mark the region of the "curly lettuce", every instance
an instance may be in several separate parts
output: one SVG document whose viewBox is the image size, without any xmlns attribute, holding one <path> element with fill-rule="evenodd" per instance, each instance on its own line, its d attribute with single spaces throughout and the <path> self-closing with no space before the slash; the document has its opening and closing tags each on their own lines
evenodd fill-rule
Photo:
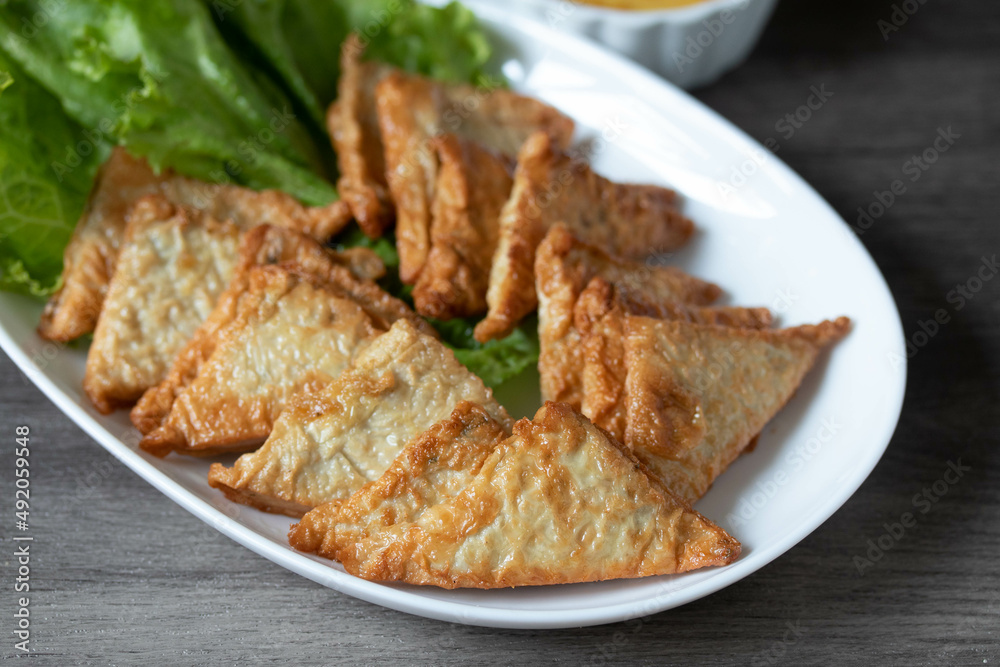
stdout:
<svg viewBox="0 0 1000 667">
<path fill-rule="evenodd" d="M 312 206 L 335 200 L 333 155 L 323 122 L 325 110 L 336 94 L 340 44 L 351 31 L 358 32 L 371 58 L 442 80 L 476 83 L 484 79 L 492 47 L 471 11 L 456 3 L 437 8 L 406 0 L 0 0 L 0 289 L 46 296 L 57 286 L 63 250 L 85 203 L 95 172 L 113 144 L 121 144 L 159 170 L 167 168 L 210 182 L 233 182 L 256 189 L 277 188 Z M 481 345 L 472 339 L 473 320 L 432 322 L 461 361 L 494 387 L 536 362 L 539 346 L 528 324 L 504 340 Z M 340 237 L 341 245 L 371 245 L 391 267 L 399 264 L 390 238 L 371 242 L 358 232 Z M 392 276 L 383 286 L 406 299 L 409 289 Z"/>
<path fill-rule="evenodd" d="M 211 3 L 217 24 L 236 49 L 271 73 L 321 129 L 325 111 L 336 95 L 340 45 L 350 32 L 357 32 L 367 48 L 367 57 L 444 81 L 474 83 L 482 79 L 492 50 L 472 11 L 456 3 L 437 8 L 406 0 L 218 0 Z"/>
<path fill-rule="evenodd" d="M 62 265 L 62 253 L 83 210 L 97 169 L 109 153 L 110 145 L 103 141 L 82 143 L 82 128 L 65 113 L 58 100 L 31 79 L 0 52 L 0 199 L 0 290 L 46 297 L 57 288 Z M 74 152 L 78 154 L 71 166 L 61 169 L 54 167 Z"/>
<path fill-rule="evenodd" d="M 482 344 L 474 339 L 473 332 L 478 320 L 474 318 L 458 318 L 446 321 L 428 318 L 429 322 L 439 333 L 443 342 L 454 351 L 457 359 L 482 379 L 486 385 L 495 388 L 536 365 L 539 357 L 539 344 L 537 336 L 537 318 L 530 318 L 519 326 L 506 338 Z M 391 232 L 381 238 L 373 240 L 364 235 L 355 225 L 338 239 L 337 249 L 358 246 L 368 247 L 378 254 L 388 269 L 388 274 L 381 282 L 382 288 L 412 305 L 412 286 L 402 284 L 398 277 L 399 258 Z"/>
<path fill-rule="evenodd" d="M 0 7 L 0 47 L 38 82 L 59 98 L 67 112 L 93 136 L 126 146 L 134 154 L 145 157 L 155 169 L 171 168 L 209 182 L 235 182 L 257 189 L 281 189 L 308 204 L 321 205 L 337 199 L 318 143 L 297 115 L 290 100 L 271 79 L 233 52 L 219 33 L 204 2 L 194 0 L 11 0 Z"/>
<path fill-rule="evenodd" d="M 520 325 L 506 338 L 482 344 L 473 339 L 472 333 L 477 321 L 473 319 L 456 319 L 445 322 L 437 321 L 431 322 L 442 336 L 443 341 L 454 350 L 457 359 L 482 379 L 487 386 L 496 387 L 536 365 L 539 357 L 539 344 L 537 336 L 537 319 L 532 318 Z"/>
</svg>

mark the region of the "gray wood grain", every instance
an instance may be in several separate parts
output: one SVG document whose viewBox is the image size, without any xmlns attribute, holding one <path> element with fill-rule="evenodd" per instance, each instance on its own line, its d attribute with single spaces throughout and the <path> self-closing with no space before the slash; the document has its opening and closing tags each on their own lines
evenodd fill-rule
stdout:
<svg viewBox="0 0 1000 667">
<path fill-rule="evenodd" d="M 987 284 L 911 361 L 908 396 L 897 436 L 872 476 L 845 507 L 793 550 L 751 577 L 707 599 L 639 621 L 588 629 L 539 632 L 505 631 L 449 625 L 391 611 L 324 589 L 251 553 L 200 522 L 113 460 L 22 378 L 7 358 L 0 360 L 0 471 L 5 509 L 13 486 L 11 434 L 17 424 L 30 424 L 34 442 L 32 616 L 34 658 L 57 664 L 222 664 L 271 660 L 297 664 L 373 663 L 480 664 L 995 664 L 1000 655 L 1000 492 L 995 481 L 1000 475 L 1000 284 L 999 280 Z M 909 336 L 946 301 L 949 291 L 972 276 L 983 258 L 1000 252 L 1000 5 L 992 0 L 928 1 L 886 44 L 875 23 L 892 12 L 888 0 L 804 3 L 785 0 L 751 60 L 698 96 L 758 139 L 777 138 L 781 156 L 819 190 L 850 221 L 899 175 L 905 161 L 931 144 L 939 127 L 952 127 L 962 138 L 861 237 L 891 283 Z M 852 559 L 913 505 L 911 500 L 959 458 L 972 469 L 862 577 Z M 0 656 L 12 656 L 13 560 L 6 514 L 2 521 Z M 788 140 L 775 128 L 779 120 L 805 102 L 811 86 L 824 86 L 835 94 Z"/>
</svg>

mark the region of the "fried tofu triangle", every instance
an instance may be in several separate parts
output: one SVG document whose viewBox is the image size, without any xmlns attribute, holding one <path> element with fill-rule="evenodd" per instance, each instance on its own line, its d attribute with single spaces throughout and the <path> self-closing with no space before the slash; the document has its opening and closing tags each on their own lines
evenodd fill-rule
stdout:
<svg viewBox="0 0 1000 667">
<path fill-rule="evenodd" d="M 360 305 L 342 295 L 328 282 L 287 265 L 257 266 L 248 271 L 246 292 L 239 298 L 230 321 L 219 329 L 212 341 L 212 351 L 183 389 L 178 392 L 160 426 L 141 439 L 140 448 L 159 457 L 173 451 L 194 455 L 212 455 L 223 452 L 240 452 L 254 449 L 265 440 L 278 416 L 296 393 L 309 389 L 315 390 L 335 380 L 360 350 L 381 330 Z"/>
<path fill-rule="evenodd" d="M 394 212 L 388 191 L 384 154 L 375 103 L 375 87 L 393 68 L 374 62 L 362 62 L 364 48 L 358 36 L 352 33 L 342 44 L 337 101 L 330 106 L 327 115 L 327 124 L 337 156 L 340 175 L 337 185 L 340 195 L 347 204 L 362 230 L 370 237 L 378 238 L 393 221 Z"/>
<path fill-rule="evenodd" d="M 114 268 L 129 212 L 136 201 L 146 195 L 161 194 L 174 205 L 197 209 L 220 221 L 230 221 L 245 230 L 262 223 L 280 225 L 325 240 L 340 231 L 350 220 L 350 211 L 342 200 L 325 207 L 307 208 L 285 193 L 273 190 L 259 192 L 238 186 L 208 183 L 168 173 L 156 176 L 145 161 L 131 157 L 121 148 L 116 148 L 96 179 L 88 204 L 64 253 L 63 286 L 50 300 L 43 313 L 38 330 L 44 339 L 67 342 L 94 330 Z"/>
<path fill-rule="evenodd" d="M 194 209 L 177 209 L 158 194 L 142 198 L 132 212 L 101 315 L 88 354 L 83 385 L 88 396 L 100 412 L 107 414 L 117 407 L 131 405 L 149 388 L 163 380 L 175 355 L 212 311 L 217 299 L 229 282 L 238 257 L 239 229 L 230 222 L 219 222 Z"/>
<path fill-rule="evenodd" d="M 314 392 L 301 393 L 277 421 L 269 438 L 259 450 L 240 457 L 231 469 L 214 463 L 209 474 L 209 484 L 223 491 L 230 500 L 269 511 L 297 517 L 326 502 L 345 499 L 368 482 L 380 477 L 406 445 L 437 422 L 448 417 L 459 402 L 467 400 L 481 404 L 490 416 L 509 430 L 511 418 L 478 377 L 468 371 L 442 343 L 420 332 L 404 319 L 373 341 L 337 380 Z"/>
<path fill-rule="evenodd" d="M 561 221 L 578 238 L 612 255 L 636 260 L 677 249 L 685 244 L 694 232 L 694 224 L 679 212 L 676 192 L 659 186 L 614 183 L 598 175 L 583 161 L 564 153 L 542 132 L 526 141 L 519 154 L 511 196 L 501 213 L 499 243 L 492 265 L 487 298 L 489 314 L 476 328 L 476 338 L 481 342 L 504 337 L 537 305 L 534 278 L 536 248 L 553 225 Z"/>
<path fill-rule="evenodd" d="M 608 431 L 619 441 L 624 441 L 626 424 L 625 387 L 627 375 L 624 342 L 625 319 L 627 315 L 641 315 L 665 319 L 749 329 L 769 329 L 772 323 L 771 312 L 765 308 L 715 307 L 696 307 L 669 302 L 663 303 L 646 301 L 640 293 L 610 284 L 602 278 L 596 276 L 581 294 L 574 308 L 574 324 L 581 337 L 583 397 L 581 411 L 596 424 Z"/>
<path fill-rule="evenodd" d="M 440 165 L 433 201 L 429 260 L 417 279 L 413 294 L 416 310 L 423 315 L 444 320 L 475 315 L 486 311 L 486 297 L 490 268 L 499 235 L 499 214 L 510 193 L 512 162 L 487 150 L 476 143 L 450 134 L 437 136 L 431 142 L 436 150 Z"/>
<path fill-rule="evenodd" d="M 239 252 L 240 257 L 231 281 L 219 298 L 216 307 L 178 354 L 164 380 L 145 393 L 131 412 L 132 423 L 145 435 L 160 427 L 178 397 L 194 379 L 201 367 L 213 353 L 222 331 L 234 321 L 241 302 L 248 294 L 250 272 L 255 266 L 288 264 L 325 282 L 326 288 L 361 305 L 379 328 L 386 329 L 399 318 L 410 318 L 423 330 L 434 331 L 401 301 L 384 292 L 373 280 L 384 274 L 385 268 L 378 256 L 369 250 L 358 248 L 340 252 L 330 251 L 306 235 L 284 228 L 262 225 L 251 230 L 244 235 Z"/>
<path fill-rule="evenodd" d="M 509 432 L 492 418 L 482 406 L 462 400 L 448 418 L 434 425 L 406 446 L 380 478 L 365 485 L 345 501 L 326 503 L 309 512 L 288 534 L 292 547 L 303 551 L 344 552 L 351 550 L 374 532 L 396 524 L 413 521 L 425 511 L 455 496 L 470 484 L 492 452 L 509 436 Z"/>
<path fill-rule="evenodd" d="M 565 402 L 579 410 L 583 401 L 581 376 L 583 365 L 580 335 L 574 326 L 574 307 L 581 293 L 595 276 L 601 276 L 609 282 L 628 290 L 635 300 L 648 304 L 688 304 L 696 306 L 709 304 L 719 297 L 721 289 L 717 286 L 689 275 L 676 268 L 651 265 L 645 262 L 616 259 L 596 246 L 585 243 L 576 238 L 565 225 L 557 224 L 550 229 L 537 249 L 534 273 L 539 303 L 539 334 L 541 349 L 539 364 L 543 400 Z"/>
<path fill-rule="evenodd" d="M 740 553 L 740 543 L 692 509 L 645 472 L 644 467 L 626 449 L 565 404 L 547 403 L 532 420 L 521 420 L 514 425 L 514 434 L 488 458 L 471 484 L 454 497 L 423 511 L 415 520 L 378 529 L 354 548 L 340 550 L 326 541 L 300 540 L 323 556 L 340 559 L 348 572 L 367 579 L 454 588 L 489 588 L 583 582 L 678 573 L 733 562 Z"/>
<path fill-rule="evenodd" d="M 376 86 L 376 106 L 385 154 L 388 186 L 397 210 L 397 246 L 400 256 L 400 276 L 405 283 L 414 283 L 426 262 L 430 251 L 431 203 L 437 181 L 438 159 L 429 141 L 441 133 L 450 133 L 478 142 L 491 151 L 513 157 L 527 138 L 537 131 L 551 137 L 554 144 L 563 148 L 569 145 L 574 127 L 571 120 L 553 108 L 535 99 L 517 94 L 486 81 L 482 86 L 447 84 L 393 70 Z"/>
<path fill-rule="evenodd" d="M 61 288 L 51 297 L 44 310 L 38 328 L 39 336 L 49 340 L 67 342 L 94 331 L 115 266 L 119 246 L 125 227 L 127 214 L 136 200 L 143 196 L 157 192 L 164 178 L 155 175 L 145 162 L 131 157 L 121 148 L 116 148 L 98 173 L 87 205 L 64 252 L 64 263 Z"/>
<path fill-rule="evenodd" d="M 755 331 L 629 316 L 625 321 L 626 398 L 627 412 L 626 443 L 666 486 L 691 503 L 697 500 L 793 395 L 823 349 L 844 337 L 851 327 L 849 318 L 775 331 Z"/>
</svg>

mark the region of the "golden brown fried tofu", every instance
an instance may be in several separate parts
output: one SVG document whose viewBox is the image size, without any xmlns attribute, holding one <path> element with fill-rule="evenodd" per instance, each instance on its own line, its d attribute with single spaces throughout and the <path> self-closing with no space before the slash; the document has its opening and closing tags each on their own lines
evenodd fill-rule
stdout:
<svg viewBox="0 0 1000 667">
<path fill-rule="evenodd" d="M 644 303 L 705 305 L 714 301 L 721 293 L 720 287 L 689 275 L 676 268 L 650 265 L 644 262 L 616 259 L 598 247 L 580 241 L 563 224 L 556 224 L 549 231 L 537 251 L 534 273 L 539 302 L 540 375 L 543 400 L 566 402 L 576 409 L 582 406 L 582 352 L 580 334 L 575 328 L 573 310 L 579 296 L 592 278 L 600 275 L 610 282 L 627 289 Z"/>
<path fill-rule="evenodd" d="M 626 401 L 627 411 L 626 444 L 668 488 L 691 503 L 697 500 L 774 416 L 789 401 L 823 348 L 845 337 L 851 324 L 847 317 L 815 325 L 772 331 L 738 329 L 630 316 L 625 319 Z"/>
<path fill-rule="evenodd" d="M 376 531 L 399 523 L 412 522 L 426 510 L 455 496 L 470 484 L 494 449 L 510 435 L 482 406 L 462 400 L 447 419 L 434 425 L 407 445 L 380 478 L 365 485 L 345 501 L 327 503 L 311 510 L 289 536 L 292 547 L 309 552 L 322 551 L 327 553 L 350 550 Z"/>
<path fill-rule="evenodd" d="M 694 232 L 694 224 L 678 211 L 676 192 L 657 186 L 614 183 L 596 174 L 583 160 L 575 159 L 562 151 L 546 134 L 538 133 L 526 142 L 518 155 L 512 193 L 501 214 L 499 242 L 492 266 L 487 297 L 489 311 L 486 318 L 477 325 L 474 336 L 481 342 L 502 338 L 509 334 L 521 319 L 535 309 L 538 303 L 534 281 L 536 248 L 553 225 L 561 222 L 575 236 L 613 256 L 637 260 L 682 247 Z"/>
<path fill-rule="evenodd" d="M 624 441 L 626 424 L 625 382 L 627 377 L 624 342 L 624 322 L 627 315 L 636 315 L 745 329 L 769 329 L 772 323 L 771 312 L 765 308 L 715 307 L 696 307 L 670 302 L 648 301 L 642 293 L 613 285 L 601 277 L 595 277 L 581 294 L 574 308 L 574 328 L 579 333 L 582 368 L 582 405 L 581 412 L 620 441 Z"/>
<path fill-rule="evenodd" d="M 324 240 L 341 230 L 350 220 L 350 212 L 343 200 L 321 208 L 305 208 L 287 194 L 273 190 L 257 192 L 243 187 L 207 183 L 167 173 L 157 177 L 145 161 L 132 158 L 122 148 L 116 148 L 96 179 L 88 204 L 65 251 L 61 289 L 51 298 L 44 311 L 38 330 L 42 338 L 65 342 L 94 331 L 114 268 L 129 212 L 138 199 L 147 195 L 160 194 L 177 206 L 199 209 L 216 220 L 231 221 L 244 230 L 265 222 L 294 229 Z"/>
<path fill-rule="evenodd" d="M 265 510 L 297 516 L 323 503 L 345 499 L 365 484 L 380 477 L 406 445 L 430 427 L 449 416 L 459 402 L 466 400 L 481 404 L 492 418 L 509 429 L 511 420 L 479 378 L 465 368 L 441 342 L 420 332 L 403 319 L 372 342 L 337 380 L 316 392 L 300 394 L 278 420 L 270 437 L 260 449 L 239 458 L 231 469 L 215 463 L 210 471 L 209 484 L 224 491 L 229 499 Z"/>
<path fill-rule="evenodd" d="M 130 217 L 93 341 L 89 349 L 83 385 L 88 396 L 100 412 L 106 414 L 118 407 L 131 405 L 150 387 L 162 381 L 174 357 L 211 312 L 219 296 L 229 282 L 238 259 L 239 229 L 230 222 L 220 222 L 196 210 L 176 208 L 159 195 L 151 195 L 139 200 Z"/>
<path fill-rule="evenodd" d="M 341 561 L 348 572 L 367 579 L 454 588 L 491 588 L 585 582 L 678 573 L 733 562 L 740 553 L 740 543 L 661 486 L 626 449 L 565 404 L 547 403 L 532 420 L 517 421 L 513 435 L 495 450 L 469 485 L 454 497 L 422 511 L 414 521 L 374 528 L 364 541 L 342 550 L 335 541 L 322 539 L 325 526 L 303 522 L 292 531 L 292 543 Z"/>
<path fill-rule="evenodd" d="M 485 312 L 489 272 L 499 234 L 499 214 L 510 193 L 512 162 L 487 150 L 475 142 L 447 133 L 430 140 L 440 162 L 432 206 L 429 260 L 417 279 L 413 294 L 416 310 L 423 315 L 444 320 L 471 316 Z"/>
<path fill-rule="evenodd" d="M 217 219 L 231 221 L 244 230 L 263 224 L 275 225 L 306 234 L 320 241 L 326 241 L 342 230 L 351 220 L 350 210 L 342 199 L 323 207 L 305 207 L 288 194 L 275 190 L 256 191 L 235 185 L 214 184 L 178 176 L 172 176 L 164 181 L 161 187 L 162 192 L 173 204 L 200 209 Z"/>
<path fill-rule="evenodd" d="M 535 99 L 519 95 L 499 87 L 447 84 L 393 70 L 376 86 L 376 105 L 383 144 L 389 189 L 396 208 L 397 221 L 396 236 L 400 260 L 400 277 L 408 284 L 415 283 L 430 254 L 431 205 L 437 180 L 438 158 L 429 140 L 440 134 L 449 133 L 478 142 L 488 149 L 509 156 L 516 155 L 522 144 L 532 133 L 540 131 L 550 137 L 557 146 L 568 147 L 573 131 L 573 122 L 553 108 Z"/>
<path fill-rule="evenodd" d="M 375 87 L 393 68 L 374 62 L 362 62 L 364 48 L 356 34 L 351 34 L 342 45 L 337 101 L 328 109 L 327 125 L 337 156 L 340 177 L 337 184 L 340 195 L 349 207 L 362 230 L 372 238 L 380 237 L 394 219 L 394 210 L 388 192 L 384 153 L 375 105 Z"/>
<path fill-rule="evenodd" d="M 253 450 L 267 438 L 275 421 L 296 393 L 308 390 L 315 391 L 336 379 L 358 353 L 381 331 L 361 306 L 342 296 L 325 281 L 287 265 L 258 266 L 249 270 L 246 292 L 241 296 L 231 320 L 217 332 L 210 354 L 193 377 L 176 396 L 160 426 L 140 440 L 141 449 L 161 457 L 172 451 L 200 456 Z"/>
<path fill-rule="evenodd" d="M 193 379 L 214 350 L 222 330 L 234 320 L 242 299 L 248 294 L 250 270 L 261 265 L 287 264 L 324 282 L 327 289 L 362 306 L 380 329 L 387 329 L 396 319 L 407 318 L 430 334 L 434 330 L 402 302 L 383 291 L 373 280 L 384 273 L 384 264 L 369 250 L 358 248 L 340 252 L 330 251 L 306 235 L 282 228 L 264 225 L 254 228 L 245 234 L 240 247 L 240 259 L 229 285 L 220 297 L 214 310 L 177 355 L 165 379 L 145 393 L 131 412 L 132 423 L 145 435 L 159 427 L 170 411 L 174 401 Z"/>
<path fill-rule="evenodd" d="M 132 158 L 121 148 L 115 148 L 97 175 L 86 209 L 77 224 L 72 237 L 64 252 L 64 263 L 61 288 L 51 297 L 44 310 L 38 329 L 39 336 L 49 340 L 67 342 L 94 331 L 114 269 L 119 247 L 126 223 L 127 214 L 136 200 L 143 196 L 157 192 L 164 178 L 156 176 L 144 161 Z"/>
</svg>

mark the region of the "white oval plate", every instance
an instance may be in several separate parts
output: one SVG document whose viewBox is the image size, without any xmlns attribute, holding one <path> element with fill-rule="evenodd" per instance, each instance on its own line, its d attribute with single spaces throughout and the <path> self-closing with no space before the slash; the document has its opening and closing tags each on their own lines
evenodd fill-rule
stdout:
<svg viewBox="0 0 1000 667">
<path fill-rule="evenodd" d="M 138 435 L 123 412 L 104 418 L 91 407 L 81 389 L 85 352 L 40 341 L 34 331 L 41 310 L 37 302 L 10 294 L 0 294 L 0 345 L 31 380 L 74 421 L 106 449 L 173 500 L 226 535 L 280 565 L 340 592 L 405 612 L 455 622 L 509 628 L 557 628 L 607 623 L 654 613 L 693 601 L 738 581 L 790 549 L 835 512 L 865 480 L 887 446 L 900 413 L 905 385 L 905 352 L 902 328 L 891 294 L 872 259 L 836 213 L 788 167 L 726 121 L 684 93 L 611 52 L 533 22 L 476 5 L 482 19 L 504 46 L 504 70 L 516 89 L 535 95 L 566 111 L 579 122 L 582 137 L 593 139 L 595 167 L 612 178 L 670 184 L 685 194 L 687 211 L 702 231 L 694 243 L 670 261 L 726 288 L 732 303 L 772 307 L 787 326 L 848 314 L 856 323 L 853 332 L 818 364 L 789 406 L 767 427 L 756 450 L 738 460 L 696 507 L 743 542 L 743 555 L 733 565 L 680 575 L 598 583 L 487 591 L 455 591 L 373 583 L 349 576 L 338 564 L 292 551 L 285 540 L 291 520 L 229 503 L 206 483 L 207 461 L 173 456 L 161 461 L 136 450 Z M 527 401 L 509 402 L 513 412 L 529 413 L 539 404 L 535 376 Z M 741 167 L 754 173 L 741 184 L 730 179 Z"/>
</svg>

